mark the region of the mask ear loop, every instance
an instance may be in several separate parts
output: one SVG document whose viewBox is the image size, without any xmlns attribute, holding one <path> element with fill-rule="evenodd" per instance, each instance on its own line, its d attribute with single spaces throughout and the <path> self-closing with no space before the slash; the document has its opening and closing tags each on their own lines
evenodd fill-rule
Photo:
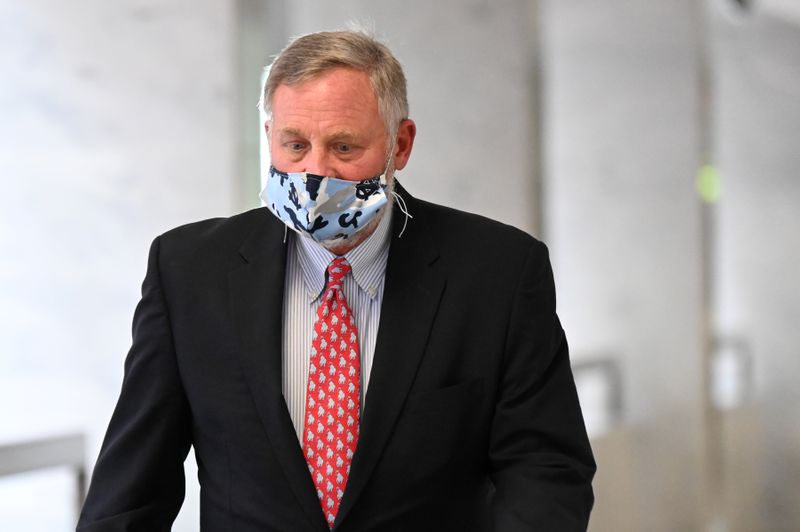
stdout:
<svg viewBox="0 0 800 532">
<path fill-rule="evenodd" d="M 406 228 L 409 219 L 413 219 L 413 217 L 408 211 L 407 206 L 405 201 L 396 191 L 392 190 L 391 192 L 396 201 L 399 208 L 404 215 L 404 219 L 403 226 L 399 235 L 398 234 L 398 238 L 401 238 Z"/>
<path fill-rule="evenodd" d="M 399 208 L 404 215 L 404 219 L 403 226 L 397 238 L 401 238 L 406 228 L 409 219 L 413 219 L 413 216 L 408 211 L 405 200 L 391 187 L 390 192 L 395 199 Z M 387 158 L 384 174 L 384 176 L 388 173 L 396 141 L 396 133 L 392 137 L 391 146 Z"/>
<path fill-rule="evenodd" d="M 387 181 L 386 185 L 388 186 L 388 180 L 387 175 L 389 171 L 391 164 L 393 152 L 396 144 L 396 133 L 392 137 L 390 148 L 385 161 L 384 170 L 381 176 Z"/>
</svg>

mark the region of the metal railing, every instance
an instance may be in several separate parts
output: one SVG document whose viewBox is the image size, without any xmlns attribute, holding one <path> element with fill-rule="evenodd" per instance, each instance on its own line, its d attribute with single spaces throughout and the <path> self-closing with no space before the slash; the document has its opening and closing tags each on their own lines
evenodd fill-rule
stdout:
<svg viewBox="0 0 800 532">
<path fill-rule="evenodd" d="M 13 443 L 0 444 L 0 477 L 18 474 L 46 468 L 65 467 L 69 468 L 74 472 L 77 491 L 75 500 L 76 516 L 82 506 L 87 484 L 85 452 L 86 446 L 86 437 L 82 434 L 70 434 L 54 437 L 35 439 Z"/>
</svg>

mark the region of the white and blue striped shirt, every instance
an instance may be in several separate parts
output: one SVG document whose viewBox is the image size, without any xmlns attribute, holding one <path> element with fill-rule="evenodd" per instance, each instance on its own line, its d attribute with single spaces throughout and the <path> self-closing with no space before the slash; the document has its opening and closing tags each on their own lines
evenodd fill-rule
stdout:
<svg viewBox="0 0 800 532">
<path fill-rule="evenodd" d="M 325 287 L 325 273 L 328 265 L 337 256 L 313 240 L 290 231 L 288 242 L 283 311 L 282 378 L 282 389 L 298 438 L 302 442 L 305 407 L 305 398 L 313 328 L 320 299 Z M 353 270 L 344 278 L 344 292 L 357 323 L 361 362 L 361 373 L 362 411 L 371 369 L 379 323 L 386 267 L 390 241 L 391 209 L 387 209 L 373 234 L 355 248 L 344 255 Z"/>
</svg>

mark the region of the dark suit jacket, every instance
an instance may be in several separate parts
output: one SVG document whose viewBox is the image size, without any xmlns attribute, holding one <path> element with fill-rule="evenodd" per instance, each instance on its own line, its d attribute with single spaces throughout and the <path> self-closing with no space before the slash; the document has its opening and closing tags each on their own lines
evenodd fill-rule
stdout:
<svg viewBox="0 0 800 532">
<path fill-rule="evenodd" d="M 591 481 L 595 468 L 574 387 L 564 334 L 555 313 L 554 287 L 546 246 L 521 231 L 484 218 L 416 200 L 400 189 L 413 216 L 401 238 L 402 214 L 396 211 L 379 332 L 358 445 L 335 529 L 343 531 L 584 531 L 593 501 Z M 208 220 L 174 229 L 155 239 L 133 325 L 133 345 L 126 359 L 124 383 L 94 473 L 78 527 L 81 532 L 169 530 L 184 497 L 183 461 L 194 444 L 201 488 L 201 520 L 203 531 L 249 532 L 253 531 L 322 532 L 328 530 L 281 391 L 281 325 L 286 249 L 283 226 L 264 207 L 225 219 Z"/>
</svg>

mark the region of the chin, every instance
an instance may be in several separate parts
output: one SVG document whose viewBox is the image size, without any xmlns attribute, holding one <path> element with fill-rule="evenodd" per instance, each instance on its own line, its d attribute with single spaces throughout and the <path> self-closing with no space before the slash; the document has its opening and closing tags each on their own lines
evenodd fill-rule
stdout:
<svg viewBox="0 0 800 532">
<path fill-rule="evenodd" d="M 360 231 L 350 238 L 343 240 L 338 240 L 334 242 L 322 244 L 327 250 L 337 255 L 343 255 L 356 247 L 370 236 L 375 230 L 383 216 L 391 207 L 391 203 L 387 202 L 386 207 L 366 226 Z"/>
</svg>

